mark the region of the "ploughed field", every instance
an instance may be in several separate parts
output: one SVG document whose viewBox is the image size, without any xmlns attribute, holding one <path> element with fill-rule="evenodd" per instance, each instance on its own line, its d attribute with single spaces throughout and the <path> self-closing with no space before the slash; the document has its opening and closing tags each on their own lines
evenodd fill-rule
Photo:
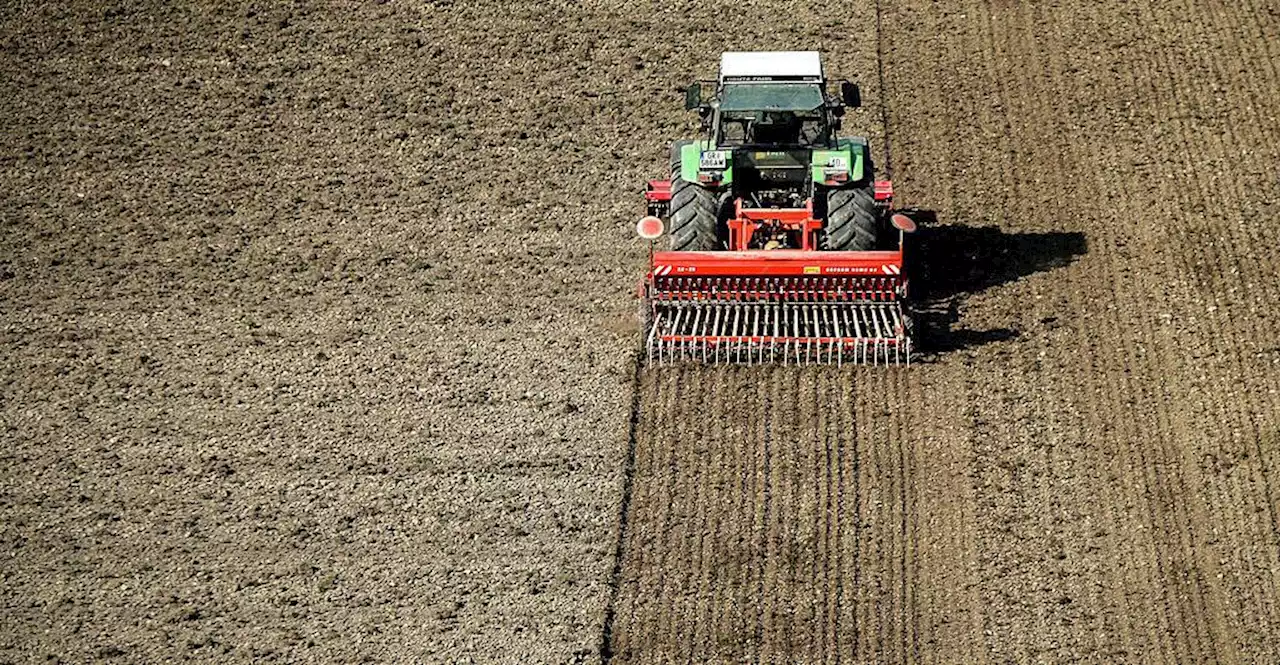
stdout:
<svg viewBox="0 0 1280 665">
<path fill-rule="evenodd" d="M 1280 480 L 1280 256 L 1273 249 L 1280 211 L 1280 14 L 1264 3 L 926 3 L 701 3 L 686 9 L 618 2 L 431 4 L 394 1 L 340 5 L 94 4 L 3 9 L 0 76 L 0 432 L 0 661 L 275 660 L 473 662 L 1268 662 L 1280 658 Z M 676 87 L 713 73 L 721 49 L 819 48 L 831 74 L 858 77 L 868 107 L 847 116 L 846 128 L 871 137 L 903 203 L 935 212 L 914 247 L 924 356 L 910 368 L 632 366 L 638 342 L 633 296 L 646 251 L 632 236 L 643 179 L 662 175 L 668 142 L 693 132 Z"/>
</svg>

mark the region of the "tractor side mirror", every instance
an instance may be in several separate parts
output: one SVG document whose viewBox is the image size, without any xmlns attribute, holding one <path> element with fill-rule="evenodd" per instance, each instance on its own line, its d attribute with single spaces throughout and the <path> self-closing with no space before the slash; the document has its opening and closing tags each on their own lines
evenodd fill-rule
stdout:
<svg viewBox="0 0 1280 665">
<path fill-rule="evenodd" d="M 691 110 L 701 107 L 701 86 L 697 82 L 689 86 L 685 91 L 685 110 Z"/>
<path fill-rule="evenodd" d="M 844 105 L 848 107 L 857 108 L 861 107 L 861 97 L 859 85 L 851 82 L 845 81 L 841 83 L 841 97 Z"/>
</svg>

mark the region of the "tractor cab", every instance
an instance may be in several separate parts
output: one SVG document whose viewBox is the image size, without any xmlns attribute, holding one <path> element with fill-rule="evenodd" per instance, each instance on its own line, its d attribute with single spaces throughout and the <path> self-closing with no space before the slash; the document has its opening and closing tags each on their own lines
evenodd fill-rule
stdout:
<svg viewBox="0 0 1280 665">
<path fill-rule="evenodd" d="M 771 82 L 745 82 L 729 84 L 723 88 L 713 118 L 716 146 L 801 147 L 830 146 L 832 139 L 832 119 L 820 86 L 814 83 L 800 82 L 775 83 Z"/>
<path fill-rule="evenodd" d="M 839 99 L 828 96 L 820 58 L 818 52 L 727 52 L 722 55 L 718 80 L 693 84 L 686 92 L 686 108 L 699 110 L 704 122 L 704 127 L 716 147 L 834 147 L 844 107 L 861 105 L 857 85 L 842 81 Z M 712 84 L 715 91 L 714 101 L 704 103 L 702 97 L 703 86 Z"/>
<path fill-rule="evenodd" d="M 856 167 L 869 161 L 859 140 L 839 138 L 838 132 L 845 107 L 860 105 L 857 85 L 842 81 L 838 96 L 830 95 L 818 52 L 729 52 L 722 54 L 718 79 L 696 83 L 686 91 L 686 108 L 699 110 L 704 138 L 684 147 L 672 160 L 681 164 L 681 178 L 756 207 L 802 207 L 816 196 L 824 195 L 823 187 L 847 185 L 870 172 Z M 714 98 L 703 100 L 703 89 L 714 89 Z"/>
</svg>

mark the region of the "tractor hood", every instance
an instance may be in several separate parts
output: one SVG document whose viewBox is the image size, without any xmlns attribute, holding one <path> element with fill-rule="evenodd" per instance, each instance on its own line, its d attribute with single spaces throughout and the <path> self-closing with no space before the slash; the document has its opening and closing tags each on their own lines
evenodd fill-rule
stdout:
<svg viewBox="0 0 1280 665">
<path fill-rule="evenodd" d="M 764 188 L 768 189 L 800 185 L 810 178 L 811 149 L 803 148 L 780 150 L 765 150 L 746 148 L 734 149 L 734 161 L 737 166 L 736 176 L 740 184 L 751 189 Z"/>
<path fill-rule="evenodd" d="M 803 148 L 771 151 L 747 148 L 734 149 L 734 162 L 744 167 L 766 169 L 803 169 L 808 168 L 811 162 L 811 149 Z"/>
</svg>

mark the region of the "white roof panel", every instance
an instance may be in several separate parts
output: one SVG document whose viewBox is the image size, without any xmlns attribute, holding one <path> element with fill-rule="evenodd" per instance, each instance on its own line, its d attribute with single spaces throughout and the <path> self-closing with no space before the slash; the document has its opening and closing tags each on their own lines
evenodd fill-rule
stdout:
<svg viewBox="0 0 1280 665">
<path fill-rule="evenodd" d="M 804 77 L 821 78 L 822 74 L 820 55 L 817 51 L 775 51 L 771 52 L 723 52 L 721 61 L 720 72 L 721 80 L 740 77 L 758 77 L 762 78 L 783 77 Z"/>
</svg>

